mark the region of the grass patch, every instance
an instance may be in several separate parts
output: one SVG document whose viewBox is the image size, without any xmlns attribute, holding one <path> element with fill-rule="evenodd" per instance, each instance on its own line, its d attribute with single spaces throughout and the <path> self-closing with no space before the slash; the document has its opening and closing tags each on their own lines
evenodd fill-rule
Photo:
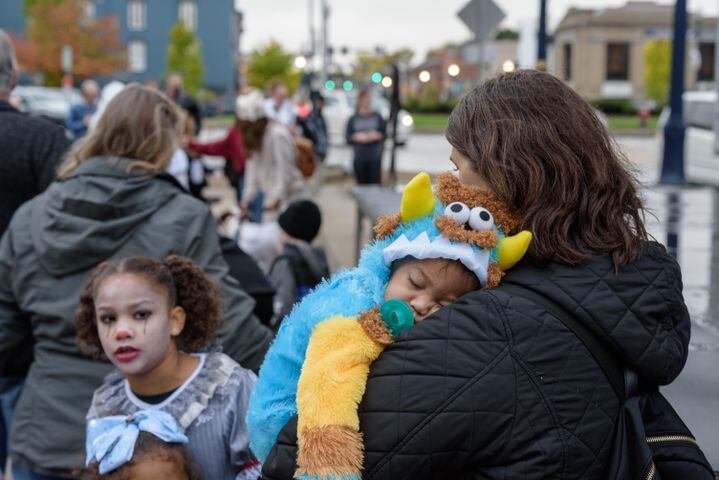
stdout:
<svg viewBox="0 0 719 480">
<path fill-rule="evenodd" d="M 203 123 L 210 127 L 217 128 L 229 128 L 234 123 L 235 119 L 235 115 L 231 114 L 227 114 L 223 115 L 219 115 L 210 117 L 203 119 Z"/>
<path fill-rule="evenodd" d="M 643 128 L 652 129 L 652 130 L 656 129 L 658 117 L 656 116 L 652 116 L 648 118 L 646 127 L 641 127 L 641 122 L 638 116 L 610 116 L 608 119 L 608 128 L 611 130 L 630 130 Z"/>
<path fill-rule="evenodd" d="M 446 127 L 449 115 L 445 113 L 413 113 L 412 116 L 413 117 L 415 126 L 419 128 L 435 128 L 442 129 Z"/>
</svg>

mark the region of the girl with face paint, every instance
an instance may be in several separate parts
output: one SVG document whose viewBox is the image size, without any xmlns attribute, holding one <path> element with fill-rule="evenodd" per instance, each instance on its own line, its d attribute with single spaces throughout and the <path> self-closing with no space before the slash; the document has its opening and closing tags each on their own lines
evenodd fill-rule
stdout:
<svg viewBox="0 0 719 480">
<path fill-rule="evenodd" d="M 221 301 L 218 288 L 190 259 L 173 255 L 161 261 L 143 257 L 130 257 L 118 262 L 106 262 L 97 267 L 85 286 L 76 315 L 76 325 L 80 347 L 84 352 L 113 363 L 119 370 L 108 376 L 103 384 L 95 393 L 87 417 L 88 421 L 109 416 L 132 415 L 142 410 L 160 409 L 174 416 L 189 441 L 187 448 L 190 456 L 202 472 L 204 478 L 223 479 L 257 478 L 261 466 L 249 449 L 245 420 L 247 402 L 256 379 L 255 375 L 220 352 L 202 353 L 214 337 L 221 323 Z"/>
</svg>

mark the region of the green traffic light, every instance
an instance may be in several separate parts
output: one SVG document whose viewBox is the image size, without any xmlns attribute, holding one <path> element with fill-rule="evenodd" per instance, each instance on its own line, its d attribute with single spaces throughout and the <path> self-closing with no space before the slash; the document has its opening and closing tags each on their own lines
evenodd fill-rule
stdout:
<svg viewBox="0 0 719 480">
<path fill-rule="evenodd" d="M 345 80 L 343 83 L 343 88 L 345 91 L 349 91 L 353 89 L 353 83 L 349 80 Z"/>
<path fill-rule="evenodd" d="M 376 84 L 380 83 L 382 81 L 383 77 L 382 73 L 378 72 L 374 72 L 373 74 L 372 72 L 371 78 L 372 82 Z"/>
<path fill-rule="evenodd" d="M 327 80 L 325 84 L 325 89 L 328 90 L 334 90 L 336 86 L 336 83 L 332 80 Z"/>
</svg>

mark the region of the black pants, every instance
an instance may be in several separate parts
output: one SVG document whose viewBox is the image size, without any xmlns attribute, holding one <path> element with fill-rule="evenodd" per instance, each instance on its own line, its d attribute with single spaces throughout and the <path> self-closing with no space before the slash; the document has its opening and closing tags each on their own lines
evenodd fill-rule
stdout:
<svg viewBox="0 0 719 480">
<path fill-rule="evenodd" d="M 358 184 L 381 184 L 381 156 L 375 158 L 359 157 L 355 157 L 353 165 L 356 179 Z"/>
</svg>

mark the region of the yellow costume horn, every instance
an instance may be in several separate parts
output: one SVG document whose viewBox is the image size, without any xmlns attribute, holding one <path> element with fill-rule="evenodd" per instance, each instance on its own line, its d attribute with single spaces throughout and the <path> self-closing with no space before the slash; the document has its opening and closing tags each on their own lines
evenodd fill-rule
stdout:
<svg viewBox="0 0 719 480">
<path fill-rule="evenodd" d="M 513 236 L 504 237 L 499 245 L 498 256 L 498 264 L 501 270 L 506 271 L 520 261 L 526 252 L 532 239 L 532 235 L 531 232 L 524 230 Z"/>
<path fill-rule="evenodd" d="M 403 222 L 409 222 L 425 216 L 429 215 L 433 212 L 435 204 L 435 198 L 431 186 L 430 177 L 427 173 L 423 172 L 416 175 L 406 186 L 403 192 L 401 202 L 401 216 Z"/>
</svg>

